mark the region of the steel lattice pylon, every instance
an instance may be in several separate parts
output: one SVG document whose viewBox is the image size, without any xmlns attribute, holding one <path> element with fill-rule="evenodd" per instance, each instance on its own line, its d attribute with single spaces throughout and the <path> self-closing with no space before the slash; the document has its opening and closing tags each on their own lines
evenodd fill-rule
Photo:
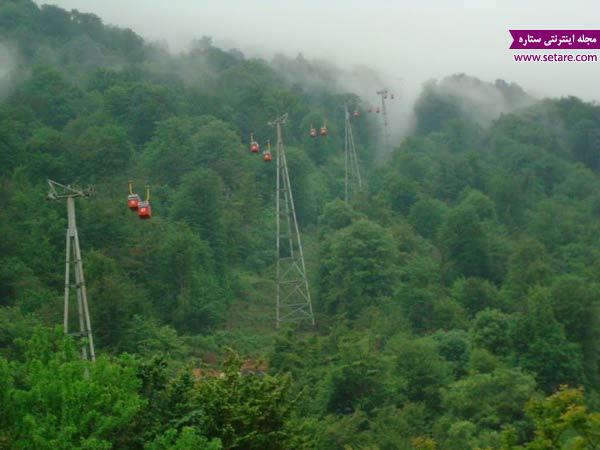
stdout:
<svg viewBox="0 0 600 450">
<path fill-rule="evenodd" d="M 296 215 L 282 135 L 282 126 L 287 120 L 287 113 L 268 123 L 276 128 L 277 135 L 276 154 L 277 173 L 276 190 L 276 250 L 277 254 L 276 271 L 276 325 L 278 329 L 283 322 L 302 322 L 309 321 L 311 325 L 315 324 L 305 263 L 299 228 Z"/>
<path fill-rule="evenodd" d="M 345 201 L 349 202 L 349 190 L 353 193 L 357 190 L 362 188 L 362 182 L 359 167 L 358 160 L 353 137 L 351 122 L 351 116 L 347 106 L 344 107 L 345 117 L 345 142 L 344 146 L 345 156 Z"/>
<path fill-rule="evenodd" d="M 387 113 L 385 100 L 387 99 L 388 95 L 388 89 L 383 89 L 377 92 L 377 96 L 378 94 L 381 98 L 381 110 L 383 118 L 384 126 L 384 144 L 386 155 L 391 151 L 390 144 L 390 139 L 388 118 Z"/>
<path fill-rule="evenodd" d="M 71 290 L 75 289 L 77 300 L 79 325 L 80 331 L 75 334 L 79 337 L 88 341 L 82 344 L 82 355 L 83 359 L 95 361 L 95 352 L 91 326 L 82 260 L 76 224 L 75 205 L 74 198 L 79 197 L 88 197 L 93 194 L 93 189 L 89 188 L 85 190 L 70 186 L 66 186 L 48 179 L 49 188 L 48 199 L 53 200 L 67 199 L 68 225 L 66 236 L 65 277 L 64 304 L 64 332 L 69 334 L 69 299 Z M 74 284 L 70 280 L 71 268 L 74 273 Z"/>
</svg>

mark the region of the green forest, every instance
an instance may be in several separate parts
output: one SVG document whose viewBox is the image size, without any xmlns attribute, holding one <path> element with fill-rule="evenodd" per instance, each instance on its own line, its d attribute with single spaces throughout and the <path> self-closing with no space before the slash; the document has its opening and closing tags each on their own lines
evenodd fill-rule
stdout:
<svg viewBox="0 0 600 450">
<path fill-rule="evenodd" d="M 0 42 L 13 62 L 0 82 L 0 449 L 183 449 L 502 450 L 600 449 L 600 106 L 576 98 L 534 99 L 515 84 L 501 80 L 489 83 L 462 74 L 424 84 L 415 104 L 412 131 L 382 156 L 382 117 L 367 113 L 368 101 L 336 84 L 337 70 L 301 57 L 249 58 L 238 50 L 218 48 L 208 36 L 193 42 L 188 51 L 176 55 L 128 30 L 106 25 L 96 15 L 23 0 L 0 1 Z M 302 236 L 316 325 L 301 323 L 275 328 L 275 165 L 248 150 L 251 132 L 263 147 L 277 137 L 268 122 L 287 112 L 283 135 L 296 211 Z M 47 201 L 48 179 L 94 189 L 95 196 L 74 199 L 97 361 L 82 360 L 78 337 L 63 333 L 66 201 Z M 351 122 L 364 186 L 344 202 L 344 103 L 362 112 Z M 129 180 L 141 195 L 147 183 L 151 188 L 152 220 L 141 220 L 126 207 Z M 448 85 L 480 92 L 496 92 L 507 111 L 488 120 L 490 108 Z M 328 137 L 311 138 L 309 130 L 327 120 Z M 304 75 L 320 83 L 303 84 Z"/>
</svg>

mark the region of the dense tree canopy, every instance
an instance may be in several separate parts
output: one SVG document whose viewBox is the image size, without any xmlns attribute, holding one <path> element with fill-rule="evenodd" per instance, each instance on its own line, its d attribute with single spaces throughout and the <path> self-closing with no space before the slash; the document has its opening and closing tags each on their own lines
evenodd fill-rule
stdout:
<svg viewBox="0 0 600 450">
<path fill-rule="evenodd" d="M 222 50 L 207 36 L 193 42 L 189 51 L 174 56 L 131 31 L 106 25 L 95 15 L 24 0 L 0 2 L 0 43 L 20 56 L 4 81 L 0 107 L 0 448 L 29 449 L 453 449 L 595 449 L 599 445 L 600 373 L 600 106 L 573 98 L 534 100 L 516 85 L 499 80 L 491 84 L 462 74 L 426 84 L 414 107 L 415 128 L 389 155 L 379 155 L 379 124 L 366 114 L 352 121 L 364 187 L 344 203 L 344 103 L 363 109 L 369 103 L 339 86 L 342 70 L 321 63 L 278 55 L 272 61 L 245 57 L 238 49 Z M 275 166 L 246 151 L 251 132 L 263 147 L 276 136 L 267 122 L 287 111 L 283 134 L 317 324 L 274 328 L 275 218 Z M 82 361 L 77 337 L 62 333 L 66 207 L 60 202 L 45 202 L 46 178 L 95 187 L 95 197 L 75 200 L 97 357 L 96 363 Z M 125 207 L 129 179 L 139 194 L 150 184 L 154 218 L 142 222 Z M 306 131 L 326 120 L 330 136 L 312 139 Z"/>
</svg>

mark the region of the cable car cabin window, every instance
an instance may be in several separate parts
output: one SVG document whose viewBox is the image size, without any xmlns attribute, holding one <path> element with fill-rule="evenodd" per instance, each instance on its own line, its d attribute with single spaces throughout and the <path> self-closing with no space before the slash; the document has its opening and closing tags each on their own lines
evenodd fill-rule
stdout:
<svg viewBox="0 0 600 450">
<path fill-rule="evenodd" d="M 137 194 L 132 194 L 128 195 L 128 208 L 132 210 L 137 210 L 139 205 L 140 200 L 141 200 L 139 195 Z"/>
<path fill-rule="evenodd" d="M 148 219 L 152 217 L 151 205 L 150 205 L 149 201 L 140 201 L 138 207 L 138 214 L 139 218 L 144 219 Z"/>
</svg>

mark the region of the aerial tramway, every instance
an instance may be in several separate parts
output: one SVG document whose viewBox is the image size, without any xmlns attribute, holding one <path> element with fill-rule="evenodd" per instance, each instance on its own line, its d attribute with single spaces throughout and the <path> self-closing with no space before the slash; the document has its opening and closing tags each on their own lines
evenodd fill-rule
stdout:
<svg viewBox="0 0 600 450">
<path fill-rule="evenodd" d="M 130 210 L 135 211 L 140 219 L 150 219 L 152 216 L 152 210 L 150 202 L 150 186 L 146 185 L 145 190 L 146 193 L 145 200 L 142 200 L 140 196 L 133 191 L 133 182 L 129 180 L 128 184 L 129 190 L 129 194 L 127 198 L 127 205 Z"/>
<path fill-rule="evenodd" d="M 291 183 L 283 141 L 282 127 L 287 121 L 288 115 L 284 114 L 271 121 L 269 125 L 276 128 L 277 139 L 275 157 L 277 167 L 276 184 L 276 290 L 275 298 L 276 308 L 275 316 L 277 329 L 286 322 L 315 324 L 301 238 L 292 192 Z M 349 202 L 349 194 L 361 189 L 362 183 L 352 129 L 351 120 L 359 118 L 360 114 L 358 106 L 351 110 L 344 104 L 345 124 L 345 139 L 344 143 L 345 163 L 345 201 Z M 311 124 L 308 133 L 311 138 L 326 138 L 329 133 L 326 119 L 318 129 Z M 260 145 L 251 132 L 249 147 L 250 153 L 260 153 Z M 263 158 L 264 162 L 271 162 L 273 158 L 270 140 L 267 140 Z"/>
<path fill-rule="evenodd" d="M 324 120 L 323 125 L 319 128 L 318 133 L 316 128 L 311 124 L 309 131 L 309 136 L 312 138 L 322 137 L 326 137 L 328 134 L 327 122 L 328 121 Z"/>
<path fill-rule="evenodd" d="M 362 181 L 359 168 L 358 158 L 354 142 L 354 138 L 352 128 L 352 118 L 358 118 L 360 114 L 357 106 L 351 114 L 347 105 L 344 105 L 345 128 L 344 139 L 345 172 L 344 189 L 344 199 L 347 204 L 351 196 L 350 195 L 362 189 Z"/>
<path fill-rule="evenodd" d="M 395 99 L 395 95 L 387 89 L 381 89 L 375 93 L 380 97 L 380 102 L 381 106 L 373 107 L 369 105 L 368 112 L 373 112 L 377 114 L 381 113 L 383 119 L 384 129 L 384 145 L 386 152 L 391 151 L 390 146 L 390 137 L 388 115 L 387 113 L 386 102 L 387 99 L 393 100 Z"/>
</svg>

